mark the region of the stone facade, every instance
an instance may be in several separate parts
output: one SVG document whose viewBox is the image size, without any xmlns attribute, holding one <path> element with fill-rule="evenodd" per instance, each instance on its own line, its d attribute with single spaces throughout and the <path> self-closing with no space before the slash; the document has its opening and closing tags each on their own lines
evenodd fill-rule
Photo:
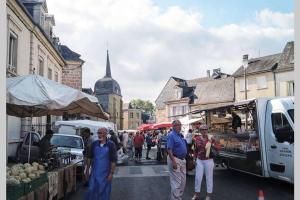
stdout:
<svg viewBox="0 0 300 200">
<path fill-rule="evenodd" d="M 247 99 L 265 97 L 274 97 L 275 95 L 275 87 L 274 76 L 273 72 L 267 72 L 263 73 L 259 73 L 250 75 L 247 76 L 247 83 L 248 81 L 247 88 Z M 235 100 L 238 101 L 245 100 L 244 79 L 244 77 L 237 77 L 235 80 Z M 262 87 L 258 87 L 258 79 L 262 79 L 266 80 L 266 84 Z"/>
<path fill-rule="evenodd" d="M 66 61 L 67 64 L 63 70 L 62 77 L 62 83 L 71 87 L 75 89 L 82 90 L 82 66 L 81 68 L 82 63 L 78 62 L 76 62 Z"/>
<path fill-rule="evenodd" d="M 62 83 L 75 89 L 82 90 L 82 67 L 84 63 L 84 61 L 80 59 L 80 57 L 81 55 L 74 52 L 68 47 L 64 45 L 60 45 L 59 48 L 59 50 L 64 58 L 66 62 L 66 66 L 63 68 L 62 75 Z"/>
<path fill-rule="evenodd" d="M 110 116 L 109 122 L 110 121 L 116 124 L 118 129 L 123 129 L 123 114 L 122 110 L 123 104 L 121 92 L 121 89 L 117 81 L 112 78 L 109 58 L 108 51 L 107 52 L 106 73 L 104 77 L 98 80 L 95 84 L 94 89 L 94 93 L 97 98 L 98 98 L 99 104 L 103 107 L 104 111 L 108 113 Z"/>
<path fill-rule="evenodd" d="M 50 16 L 49 18 L 52 23 L 46 21 L 41 21 L 37 14 L 47 14 L 47 10 L 46 1 L 32 2 L 35 7 L 34 16 L 26 9 L 28 9 L 22 1 L 8 0 L 6 1 L 7 21 L 7 37 L 5 40 L 7 41 L 6 76 L 9 77 L 29 74 L 34 72 L 35 73 L 58 82 L 61 83 L 62 79 L 62 69 L 66 64 L 63 58 L 60 54 L 49 31 L 54 24 L 54 18 Z M 24 118 L 22 119 L 17 117 L 7 116 L 7 156 L 15 156 L 18 143 L 21 141 L 24 131 L 29 130 L 29 118 Z M 32 123 L 35 124 L 45 125 L 47 121 L 46 117 L 40 117 L 38 118 L 33 118 Z M 59 117 L 52 117 L 53 120 L 60 119 Z M 46 25 L 48 29 L 48 32 L 44 29 Z M 41 131 L 42 135 L 44 133 L 42 129 L 37 131 Z"/>
<path fill-rule="evenodd" d="M 126 130 L 130 129 L 131 130 L 136 130 L 142 123 L 142 109 L 132 108 L 130 104 L 123 104 L 123 129 Z"/>
<path fill-rule="evenodd" d="M 157 108 L 155 109 L 156 123 L 165 122 L 166 122 L 170 121 L 170 117 L 169 119 L 167 114 L 168 112 L 167 107 L 165 107 L 161 109 Z"/>
</svg>

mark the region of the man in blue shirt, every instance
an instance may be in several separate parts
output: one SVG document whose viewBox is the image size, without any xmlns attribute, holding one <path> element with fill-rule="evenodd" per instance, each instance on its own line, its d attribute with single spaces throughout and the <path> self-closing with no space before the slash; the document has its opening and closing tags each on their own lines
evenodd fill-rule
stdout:
<svg viewBox="0 0 300 200">
<path fill-rule="evenodd" d="M 169 169 L 170 180 L 171 190 L 171 200 L 181 200 L 184 191 L 186 180 L 186 162 L 185 158 L 187 154 L 187 146 L 186 142 L 182 136 L 181 132 L 180 134 L 181 128 L 181 122 L 178 120 L 174 120 L 172 123 L 173 127 L 171 132 L 169 133 L 167 141 L 167 148 L 168 154 L 167 161 Z"/>
<path fill-rule="evenodd" d="M 107 129 L 103 128 L 99 128 L 97 132 L 99 140 L 93 142 L 89 151 L 88 158 L 88 169 L 91 163 L 92 166 L 91 174 L 89 178 L 89 186 L 86 197 L 86 200 L 94 200 L 98 199 L 105 200 L 109 200 L 111 191 L 111 183 L 115 169 L 116 165 L 117 157 L 116 148 L 114 142 L 107 139 Z"/>
</svg>

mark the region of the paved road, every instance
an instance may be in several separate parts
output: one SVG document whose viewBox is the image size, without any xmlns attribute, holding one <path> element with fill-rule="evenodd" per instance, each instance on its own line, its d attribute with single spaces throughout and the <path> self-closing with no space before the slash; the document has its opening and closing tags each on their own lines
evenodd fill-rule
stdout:
<svg viewBox="0 0 300 200">
<path fill-rule="evenodd" d="M 113 180 L 111 200 L 165 200 L 169 199 L 170 188 L 169 184 L 168 169 L 166 165 L 160 165 L 155 161 L 149 161 L 145 160 L 139 165 L 135 166 L 131 163 L 127 166 L 119 166 L 117 169 Z M 237 172 L 226 170 L 222 168 L 216 168 L 214 174 L 214 189 L 213 200 L 256 200 L 258 197 L 258 190 L 262 189 L 264 192 L 266 200 L 294 200 L 294 189 L 292 185 L 280 181 L 269 179 L 264 179 L 257 177 Z M 192 198 L 194 190 L 194 176 L 188 176 L 183 199 L 187 200 Z M 87 189 L 87 188 L 80 187 L 76 194 L 71 195 L 66 199 L 78 200 L 84 199 L 84 195 Z M 205 181 L 204 181 L 201 189 L 202 199 L 204 199 L 205 193 Z"/>
</svg>

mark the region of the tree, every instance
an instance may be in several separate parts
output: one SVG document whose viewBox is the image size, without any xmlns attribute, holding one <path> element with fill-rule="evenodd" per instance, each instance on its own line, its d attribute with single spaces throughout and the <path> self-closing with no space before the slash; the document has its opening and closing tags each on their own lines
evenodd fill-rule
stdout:
<svg viewBox="0 0 300 200">
<path fill-rule="evenodd" d="M 130 101 L 131 106 L 137 108 L 142 109 L 143 113 L 153 114 L 154 110 L 154 105 L 148 100 L 134 99 Z"/>
</svg>

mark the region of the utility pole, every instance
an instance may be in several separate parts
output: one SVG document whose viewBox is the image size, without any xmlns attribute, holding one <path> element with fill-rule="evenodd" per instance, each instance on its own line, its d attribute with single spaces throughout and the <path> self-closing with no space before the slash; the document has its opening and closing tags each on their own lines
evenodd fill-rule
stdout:
<svg viewBox="0 0 300 200">
<path fill-rule="evenodd" d="M 248 54 L 244 55 L 243 56 L 243 61 L 244 75 L 245 89 L 245 100 L 247 100 L 247 74 L 246 70 L 248 66 Z"/>
</svg>

